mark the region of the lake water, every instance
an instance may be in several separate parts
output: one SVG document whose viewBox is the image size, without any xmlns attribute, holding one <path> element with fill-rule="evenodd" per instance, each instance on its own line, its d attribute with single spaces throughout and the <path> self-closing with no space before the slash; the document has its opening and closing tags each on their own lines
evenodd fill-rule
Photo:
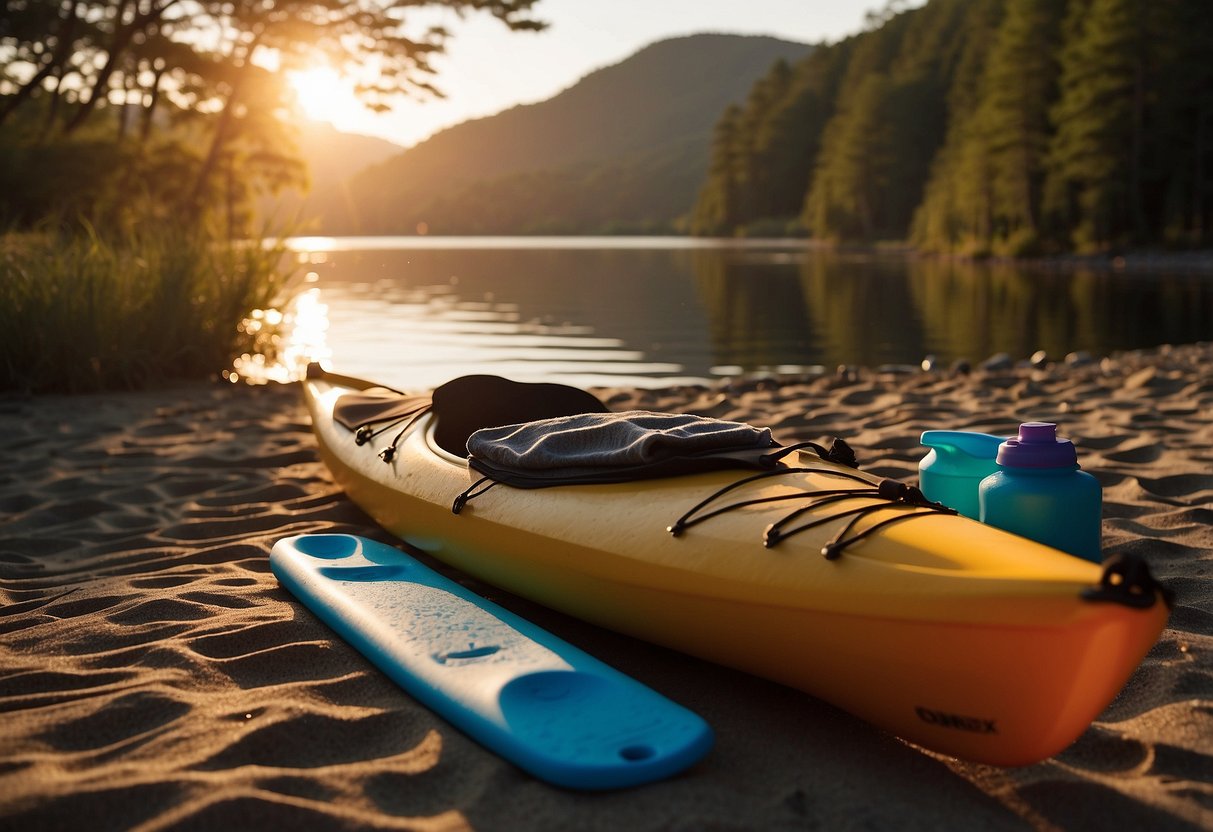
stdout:
<svg viewBox="0 0 1213 832">
<path fill-rule="evenodd" d="M 802 241 L 720 241 L 677 238 L 296 238 L 290 244 L 300 261 L 295 303 L 287 312 L 283 352 L 293 364 L 319 357 L 337 372 L 372 378 L 403 389 L 425 389 L 465 373 L 490 372 L 522 380 L 554 380 L 575 384 L 649 386 L 770 372 L 803 372 L 842 365 L 918 364 L 928 355 L 944 365 L 961 358 L 977 363 L 1000 351 L 1019 359 L 1042 349 L 1057 360 L 1076 350 L 1094 354 L 1213 338 L 1213 275 L 1082 269 L 1041 269 L 890 255 L 849 254 L 810 248 Z"/>
</svg>

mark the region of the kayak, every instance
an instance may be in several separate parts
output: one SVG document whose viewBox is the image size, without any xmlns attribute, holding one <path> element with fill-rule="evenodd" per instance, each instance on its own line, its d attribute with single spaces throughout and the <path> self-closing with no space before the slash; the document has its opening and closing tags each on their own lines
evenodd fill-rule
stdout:
<svg viewBox="0 0 1213 832">
<path fill-rule="evenodd" d="M 428 554 L 483 581 L 586 621 L 791 686 L 820 698 L 912 743 L 950 756 L 997 765 L 1024 765 L 1053 756 L 1075 741 L 1119 692 L 1167 624 L 1169 596 L 1137 558 L 1096 564 L 927 504 L 885 495 L 889 482 L 810 450 L 794 450 L 769 475 L 737 470 L 712 470 L 638 480 L 529 488 L 504 485 L 489 488 L 448 434 L 459 419 L 492 428 L 492 406 L 464 406 L 456 417 L 422 405 L 402 407 L 387 428 L 354 425 L 334 415 L 339 403 L 382 390 L 370 382 L 330 373 L 313 364 L 302 386 L 322 459 L 348 496 L 385 529 Z"/>
</svg>

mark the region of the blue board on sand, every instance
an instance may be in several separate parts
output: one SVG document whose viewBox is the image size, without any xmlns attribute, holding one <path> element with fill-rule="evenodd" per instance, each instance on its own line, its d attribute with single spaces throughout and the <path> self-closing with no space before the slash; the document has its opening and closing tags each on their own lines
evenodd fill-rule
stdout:
<svg viewBox="0 0 1213 832">
<path fill-rule="evenodd" d="M 490 749 L 539 778 L 560 786 L 582 789 L 611 789 L 638 785 L 671 776 L 700 760 L 712 746 L 712 730 L 699 716 L 551 634 L 444 577 L 397 549 L 362 537 L 340 534 L 311 534 L 282 539 L 272 548 L 271 568 L 284 587 L 414 697 Z"/>
</svg>

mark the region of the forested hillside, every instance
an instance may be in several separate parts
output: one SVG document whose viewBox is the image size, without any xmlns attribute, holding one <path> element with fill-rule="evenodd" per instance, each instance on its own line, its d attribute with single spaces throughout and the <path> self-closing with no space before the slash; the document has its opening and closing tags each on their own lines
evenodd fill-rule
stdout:
<svg viewBox="0 0 1213 832">
<path fill-rule="evenodd" d="M 725 109 L 716 126 L 708 175 L 692 212 L 692 232 L 703 235 L 764 233 L 792 229 L 835 241 L 909 240 L 922 249 L 1011 254 L 1151 245 L 1204 246 L 1213 242 L 1213 15 L 1207 0 L 932 0 L 923 7 L 891 17 L 880 27 L 818 50 L 794 64 L 776 63 L 741 105 Z"/>
<path fill-rule="evenodd" d="M 669 231 L 693 202 L 706 168 L 713 122 L 728 103 L 743 100 L 754 80 L 777 58 L 797 60 L 811 47 L 772 38 L 725 35 L 699 35 L 658 42 L 616 65 L 594 72 L 553 98 L 452 127 L 394 158 L 367 169 L 321 201 L 329 206 L 321 224 L 327 233 L 413 234 L 421 224 L 431 234 L 611 232 L 616 231 Z"/>
</svg>

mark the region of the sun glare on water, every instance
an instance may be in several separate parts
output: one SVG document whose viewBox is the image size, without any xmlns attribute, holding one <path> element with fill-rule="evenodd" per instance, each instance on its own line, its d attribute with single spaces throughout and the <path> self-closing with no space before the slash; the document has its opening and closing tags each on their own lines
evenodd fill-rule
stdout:
<svg viewBox="0 0 1213 832">
<path fill-rule="evenodd" d="M 348 126 L 366 115 L 366 111 L 355 96 L 353 82 L 329 66 L 316 66 L 307 69 L 290 71 L 287 75 L 301 110 L 310 120 L 330 122 L 337 126 Z"/>
</svg>

